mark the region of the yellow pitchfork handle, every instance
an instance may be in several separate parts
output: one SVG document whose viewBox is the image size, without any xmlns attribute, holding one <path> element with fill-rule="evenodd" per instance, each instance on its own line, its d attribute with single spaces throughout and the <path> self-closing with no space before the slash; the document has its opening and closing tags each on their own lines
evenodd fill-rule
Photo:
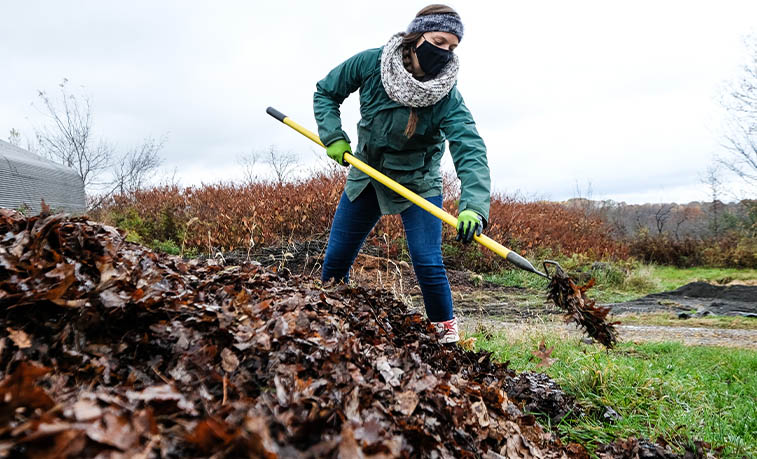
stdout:
<svg viewBox="0 0 757 459">
<path fill-rule="evenodd" d="M 457 229 L 457 218 L 448 213 L 377 170 L 349 153 L 344 152 L 344 160 L 397 193 L 451 226 Z M 534 273 L 549 279 L 548 275 L 539 271 L 527 260 L 515 252 L 507 248 L 485 235 L 474 235 L 474 240 L 521 269 Z M 268 114 L 292 128 L 321 146 L 326 148 L 317 135 L 298 124 L 274 108 L 268 107 L 266 111 Z"/>
</svg>

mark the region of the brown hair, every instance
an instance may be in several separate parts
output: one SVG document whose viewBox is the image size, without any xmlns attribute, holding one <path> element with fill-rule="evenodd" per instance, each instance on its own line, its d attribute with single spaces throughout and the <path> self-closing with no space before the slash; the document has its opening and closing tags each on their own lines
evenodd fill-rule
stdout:
<svg viewBox="0 0 757 459">
<path fill-rule="evenodd" d="M 410 53 L 413 48 L 419 39 L 423 36 L 423 32 L 415 32 L 404 35 L 401 45 L 402 49 L 403 64 L 406 69 L 412 73 L 412 62 Z M 441 4 L 431 4 L 420 10 L 415 16 L 418 17 L 434 14 L 452 14 L 459 17 L 459 14 L 451 7 Z M 418 118 L 417 112 L 411 107 L 407 125 L 404 132 L 407 138 L 413 137 L 417 126 Z"/>
</svg>

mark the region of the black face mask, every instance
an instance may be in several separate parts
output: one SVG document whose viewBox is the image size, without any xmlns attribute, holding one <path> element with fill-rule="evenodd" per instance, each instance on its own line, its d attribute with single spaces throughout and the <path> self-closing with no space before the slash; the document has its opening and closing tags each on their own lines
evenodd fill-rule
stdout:
<svg viewBox="0 0 757 459">
<path fill-rule="evenodd" d="M 436 76 L 452 58 L 452 52 L 431 44 L 424 36 L 424 42 L 419 46 L 414 49 L 420 66 L 424 73 L 429 76 Z"/>
</svg>

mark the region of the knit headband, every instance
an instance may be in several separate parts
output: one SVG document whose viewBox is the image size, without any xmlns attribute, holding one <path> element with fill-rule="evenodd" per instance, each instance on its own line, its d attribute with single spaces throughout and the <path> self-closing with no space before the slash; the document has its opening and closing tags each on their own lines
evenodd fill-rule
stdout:
<svg viewBox="0 0 757 459">
<path fill-rule="evenodd" d="M 443 14 L 433 14 L 415 17 L 408 27 L 407 33 L 414 33 L 418 32 L 423 33 L 433 31 L 438 31 L 451 33 L 457 36 L 459 40 L 462 40 L 463 34 L 463 25 L 458 15 L 442 13 Z"/>
</svg>

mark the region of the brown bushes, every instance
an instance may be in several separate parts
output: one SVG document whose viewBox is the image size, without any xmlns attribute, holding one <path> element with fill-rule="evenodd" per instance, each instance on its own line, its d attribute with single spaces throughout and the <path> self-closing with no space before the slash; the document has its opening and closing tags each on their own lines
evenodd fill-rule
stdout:
<svg viewBox="0 0 757 459">
<path fill-rule="evenodd" d="M 98 219 L 120 227 L 134 234 L 136 239 L 149 243 L 153 241 L 170 241 L 203 251 L 214 249 L 229 250 L 257 245 L 274 245 L 293 239 L 303 239 L 324 232 L 328 229 L 344 183 L 345 175 L 342 171 L 318 173 L 306 181 L 282 184 L 265 182 L 244 185 L 234 184 L 216 184 L 185 188 L 170 186 L 139 191 L 129 196 L 118 196 L 92 216 Z"/>
<path fill-rule="evenodd" d="M 214 250 L 227 251 L 242 248 L 282 245 L 291 241 L 326 237 L 347 176 L 341 168 L 315 174 L 307 179 L 290 183 L 261 182 L 249 184 L 216 184 L 185 188 L 166 186 L 139 191 L 128 196 L 118 196 L 92 215 L 95 219 L 118 226 L 128 231 L 131 239 L 169 251 L 191 253 L 210 253 Z M 501 195 L 493 195 L 491 204 L 490 219 L 486 234 L 509 248 L 536 259 L 551 256 L 582 254 L 591 259 L 622 259 L 631 256 L 645 262 L 685 267 L 706 265 L 720 267 L 757 267 L 757 240 L 753 235 L 734 230 L 718 237 L 676 239 L 667 234 L 653 235 L 643 231 L 627 241 L 620 241 L 612 237 L 609 227 L 598 214 L 587 214 L 581 209 L 547 201 L 526 202 Z M 455 229 L 444 225 L 444 253 L 449 267 L 491 271 L 508 265 L 496 255 L 475 245 L 465 248 L 454 241 Z M 404 257 L 404 231 L 399 216 L 384 216 L 366 243 L 381 246 L 388 256 Z M 453 214 L 457 213 L 458 181 L 449 174 L 445 179 L 444 209 Z"/>
<path fill-rule="evenodd" d="M 224 251 L 251 246 L 284 244 L 288 241 L 326 236 L 344 184 L 345 176 L 343 169 L 316 174 L 308 179 L 292 183 L 215 184 L 189 188 L 161 187 L 141 191 L 129 196 L 119 196 L 92 217 L 130 231 L 132 239 L 151 244 L 162 241 L 172 241 L 174 245 L 201 252 L 219 249 Z M 580 210 L 567 208 L 557 203 L 545 202 L 524 202 L 496 194 L 492 199 L 490 220 L 486 233 L 494 239 L 511 248 L 527 255 L 546 252 L 587 254 L 594 258 L 621 258 L 627 255 L 625 247 L 611 238 L 606 225 L 598 217 L 586 217 Z M 494 254 L 476 247 L 466 249 L 454 242 L 455 230 L 445 225 L 444 242 L 446 255 L 454 266 L 484 271 L 505 265 Z M 404 232 L 399 216 L 383 217 L 368 243 L 385 245 L 390 256 L 399 256 L 404 246 Z M 455 215 L 457 204 L 457 190 L 454 178 L 446 177 L 444 209 Z"/>
<path fill-rule="evenodd" d="M 629 242 L 629 253 L 636 258 L 645 262 L 684 267 L 703 266 L 753 268 L 757 267 L 757 239 L 740 233 L 733 231 L 721 236 L 702 239 L 688 238 L 677 240 L 668 234 L 656 235 L 641 233 Z"/>
</svg>

